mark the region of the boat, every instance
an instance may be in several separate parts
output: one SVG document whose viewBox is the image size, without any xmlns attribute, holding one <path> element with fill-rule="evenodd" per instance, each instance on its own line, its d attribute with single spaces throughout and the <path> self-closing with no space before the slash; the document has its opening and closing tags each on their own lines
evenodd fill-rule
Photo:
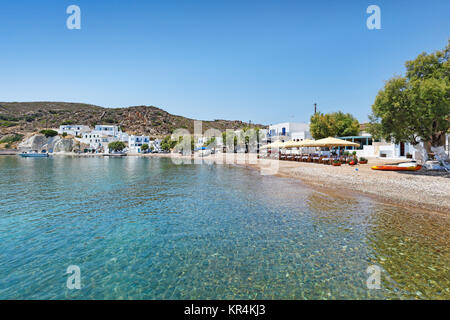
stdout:
<svg viewBox="0 0 450 320">
<path fill-rule="evenodd" d="M 36 151 L 32 151 L 30 152 L 23 152 L 19 155 L 22 157 L 26 157 L 41 158 L 49 157 L 49 155 L 48 153 L 44 151 L 45 152 L 40 153 Z"/>
<path fill-rule="evenodd" d="M 121 157 L 126 156 L 128 155 L 124 152 L 114 152 L 110 153 L 104 153 L 103 156 L 114 157 Z"/>
<path fill-rule="evenodd" d="M 423 165 L 420 165 L 415 162 L 407 162 L 405 163 L 401 163 L 397 165 L 385 165 L 377 166 L 373 166 L 370 168 L 374 170 L 391 171 L 417 171 L 421 169 Z"/>
</svg>

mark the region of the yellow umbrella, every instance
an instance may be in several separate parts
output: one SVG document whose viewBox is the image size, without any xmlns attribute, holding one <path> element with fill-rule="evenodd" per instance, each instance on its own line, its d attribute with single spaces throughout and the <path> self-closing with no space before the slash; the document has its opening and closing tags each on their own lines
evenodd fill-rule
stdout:
<svg viewBox="0 0 450 320">
<path fill-rule="evenodd" d="M 286 144 L 280 141 L 276 141 L 276 142 L 266 145 L 262 146 L 260 149 L 274 148 L 278 148 L 278 149 L 286 147 L 283 145 Z"/>
<path fill-rule="evenodd" d="M 284 142 L 283 147 L 286 148 L 291 148 L 296 147 L 295 144 L 299 142 L 297 142 L 292 140 L 293 141 L 290 141 Z"/>
<path fill-rule="evenodd" d="M 322 147 L 341 147 L 354 146 L 356 147 L 360 145 L 357 143 L 352 142 L 344 140 L 331 137 L 327 137 L 329 138 L 326 138 L 315 141 L 309 145 L 307 146 Z"/>
<path fill-rule="evenodd" d="M 303 141 L 293 141 L 285 142 L 285 145 L 283 145 L 287 148 L 295 148 L 307 146 L 308 143 L 313 142 L 313 140 L 307 139 Z"/>
</svg>

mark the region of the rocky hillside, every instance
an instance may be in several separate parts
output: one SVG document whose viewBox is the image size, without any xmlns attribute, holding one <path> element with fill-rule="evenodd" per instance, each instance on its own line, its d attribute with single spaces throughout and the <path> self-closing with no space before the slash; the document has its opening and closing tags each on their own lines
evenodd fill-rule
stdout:
<svg viewBox="0 0 450 320">
<path fill-rule="evenodd" d="M 44 128 L 56 128 L 63 124 L 84 124 L 92 127 L 98 124 L 118 124 L 125 131 L 131 134 L 147 134 L 153 138 L 166 136 L 178 128 L 185 128 L 193 133 L 194 120 L 180 116 L 174 115 L 154 106 L 138 106 L 123 108 L 105 108 L 93 105 L 76 103 L 56 102 L 0 102 L 0 139 L 7 135 L 32 133 Z M 237 129 L 249 125 L 240 121 L 214 120 L 216 121 L 203 121 L 203 130 L 214 128 L 222 131 L 228 129 Z M 265 127 L 261 125 L 254 125 L 258 127 Z"/>
</svg>

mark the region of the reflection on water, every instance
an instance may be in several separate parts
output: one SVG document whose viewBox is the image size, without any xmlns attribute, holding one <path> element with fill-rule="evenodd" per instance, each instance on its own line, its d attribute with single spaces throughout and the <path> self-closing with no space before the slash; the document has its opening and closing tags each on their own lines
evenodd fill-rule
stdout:
<svg viewBox="0 0 450 320">
<path fill-rule="evenodd" d="M 46 159 L 24 159 L 16 157 L 0 157 L 0 239 L 2 246 L 0 253 L 0 298 L 55 299 L 73 298 L 98 299 L 290 299 L 450 298 L 449 261 L 449 220 L 445 216 L 389 206 L 361 196 L 352 197 L 328 194 L 309 189 L 292 180 L 260 175 L 246 169 L 208 163 L 177 165 L 166 159 L 128 158 L 81 158 L 57 157 Z M 81 266 L 82 289 L 73 291 L 66 288 L 66 270 L 69 265 Z M 379 265 L 382 269 L 380 290 L 369 290 L 366 285 L 368 265 Z"/>
</svg>

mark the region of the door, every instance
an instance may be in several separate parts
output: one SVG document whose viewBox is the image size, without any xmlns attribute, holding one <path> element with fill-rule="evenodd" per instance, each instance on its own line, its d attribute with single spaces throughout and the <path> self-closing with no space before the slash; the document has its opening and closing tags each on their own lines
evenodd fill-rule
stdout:
<svg viewBox="0 0 450 320">
<path fill-rule="evenodd" d="M 401 142 L 400 145 L 400 156 L 405 156 L 405 146 L 404 142 Z"/>
</svg>

